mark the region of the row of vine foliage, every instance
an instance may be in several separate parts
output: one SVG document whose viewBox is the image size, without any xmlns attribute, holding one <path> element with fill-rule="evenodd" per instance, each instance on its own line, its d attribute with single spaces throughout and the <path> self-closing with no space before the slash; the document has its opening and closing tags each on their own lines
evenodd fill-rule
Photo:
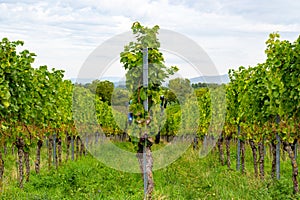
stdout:
<svg viewBox="0 0 300 200">
<path fill-rule="evenodd" d="M 24 43 L 21 41 L 10 41 L 5 37 L 0 43 L 0 137 L 1 139 L 0 146 L 2 150 L 8 147 L 17 147 L 18 161 L 19 186 L 23 188 L 24 173 L 23 166 L 25 163 L 26 171 L 26 181 L 29 181 L 30 171 L 30 149 L 36 146 L 35 170 L 38 174 L 40 170 L 40 162 L 41 148 L 46 138 L 49 143 L 49 155 L 48 164 L 51 168 L 51 160 L 53 139 L 57 140 L 57 145 L 59 160 L 61 163 L 61 143 L 63 139 L 77 136 L 74 130 L 74 124 L 71 110 L 73 86 L 71 82 L 63 79 L 63 71 L 54 69 L 48 70 L 48 66 L 41 66 L 37 68 L 32 67 L 36 55 L 28 50 L 19 51 L 22 47 Z M 1 149 L 0 152 L 0 181 L 2 186 L 4 168 L 4 163 Z"/>
<path fill-rule="evenodd" d="M 265 51 L 267 58 L 264 63 L 257 64 L 257 66 L 248 68 L 242 67 L 236 70 L 229 70 L 230 83 L 226 87 L 227 114 L 223 133 L 220 142 L 225 138 L 227 150 L 227 164 L 230 169 L 230 148 L 229 143 L 232 138 L 240 139 L 242 170 L 244 172 L 245 141 L 248 141 L 252 150 L 255 175 L 263 179 L 265 175 L 264 168 L 264 149 L 267 144 L 271 146 L 273 158 L 272 165 L 272 177 L 275 178 L 276 155 L 275 151 L 279 136 L 284 149 L 288 154 L 291 161 L 292 169 L 292 176 L 294 193 L 299 192 L 297 177 L 298 173 L 298 166 L 295 158 L 294 151 L 295 145 L 299 138 L 299 130 L 300 126 L 299 119 L 300 114 L 299 110 L 300 106 L 300 36 L 296 41 L 292 43 L 286 40 L 280 40 L 279 33 L 272 33 L 266 43 L 267 47 Z"/>
<path fill-rule="evenodd" d="M 49 70 L 47 66 L 42 66 L 35 68 L 32 66 L 36 55 L 28 50 L 19 51 L 25 43 L 22 41 L 10 41 L 5 37 L 0 43 L 0 150 L 0 192 L 2 189 L 3 175 L 5 171 L 5 166 L 3 154 L 8 147 L 17 148 L 18 178 L 20 188 L 23 188 L 24 179 L 29 182 L 30 172 L 30 149 L 36 148 L 35 161 L 34 165 L 36 173 L 39 173 L 41 160 L 41 149 L 46 140 L 48 145 L 48 167 L 51 168 L 53 157 L 53 146 L 56 145 L 57 153 L 58 160 L 57 165 L 62 164 L 62 143 L 65 142 L 67 148 L 66 157 L 68 161 L 71 141 L 75 143 L 76 148 L 76 152 L 84 150 L 84 142 L 83 137 L 92 137 L 92 135 L 82 135 L 82 126 L 75 126 L 75 122 L 78 124 L 84 124 L 84 127 L 89 126 L 87 130 L 94 133 L 99 129 L 99 123 L 96 123 L 87 125 L 93 115 L 91 112 L 81 113 L 76 112 L 76 110 L 81 110 L 90 106 L 85 104 L 85 99 L 93 99 L 97 115 L 97 120 L 102 121 L 102 128 L 106 134 L 117 133 L 122 132 L 113 119 L 112 108 L 106 103 L 101 101 L 92 94 L 90 90 L 73 84 L 68 80 L 64 80 L 64 71 L 53 69 Z M 116 110 L 115 115 L 122 117 L 122 115 L 118 115 Z M 24 164 L 26 170 L 24 175 Z"/>
</svg>

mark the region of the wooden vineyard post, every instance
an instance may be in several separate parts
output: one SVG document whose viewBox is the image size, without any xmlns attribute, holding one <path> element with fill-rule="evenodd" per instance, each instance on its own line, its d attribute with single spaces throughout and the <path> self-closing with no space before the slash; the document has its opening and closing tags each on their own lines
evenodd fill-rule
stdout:
<svg viewBox="0 0 300 200">
<path fill-rule="evenodd" d="M 228 169 L 231 169 L 231 165 L 230 154 L 230 138 L 228 135 L 226 138 L 226 148 L 227 162 L 226 161 Z"/>
<path fill-rule="evenodd" d="M 294 151 L 295 159 L 297 159 L 298 152 L 297 149 L 298 144 L 297 146 L 298 142 L 296 139 L 296 143 L 294 145 Z"/>
<path fill-rule="evenodd" d="M 280 138 L 278 133 L 276 133 L 276 138 L 277 142 L 276 147 L 276 177 L 279 181 L 280 177 Z M 280 118 L 278 114 L 276 117 L 276 123 L 279 124 L 280 120 Z"/>
<path fill-rule="evenodd" d="M 280 177 L 280 138 L 277 132 L 276 134 L 276 138 L 277 142 L 276 147 L 276 177 L 279 181 Z"/>
<path fill-rule="evenodd" d="M 0 149 L 0 195 L 2 193 L 3 187 L 3 181 L 4 167 L 4 162 L 2 156 L 2 152 Z"/>
<path fill-rule="evenodd" d="M 56 166 L 57 162 L 57 161 L 56 158 L 57 160 L 56 153 L 56 134 L 53 134 L 53 166 Z"/>
<path fill-rule="evenodd" d="M 237 143 L 238 141 L 237 148 L 237 159 L 236 170 L 239 171 L 240 169 L 240 156 L 241 152 L 240 149 L 241 151 L 240 146 L 240 138 L 239 140 L 240 132 L 240 127 L 238 124 L 238 139 Z"/>
<path fill-rule="evenodd" d="M 87 155 L 88 143 L 89 139 L 88 141 L 88 134 L 86 134 L 86 139 L 85 152 L 85 157 Z"/>
<path fill-rule="evenodd" d="M 96 137 L 95 141 L 96 145 L 98 144 L 99 134 L 97 130 L 95 137 Z"/>
<path fill-rule="evenodd" d="M 71 136 L 71 158 L 73 162 L 74 160 L 74 138 L 75 137 Z"/>
</svg>

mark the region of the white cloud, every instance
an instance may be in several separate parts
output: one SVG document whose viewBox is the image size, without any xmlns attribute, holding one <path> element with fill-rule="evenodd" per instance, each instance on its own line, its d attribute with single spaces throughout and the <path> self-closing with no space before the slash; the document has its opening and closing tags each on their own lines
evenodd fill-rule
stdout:
<svg viewBox="0 0 300 200">
<path fill-rule="evenodd" d="M 133 21 L 139 21 L 145 25 L 152 26 L 157 24 L 162 28 L 179 32 L 191 38 L 204 48 L 215 63 L 221 73 L 226 73 L 229 67 L 236 68 L 241 65 L 254 65 L 259 62 L 263 62 L 264 56 L 264 43 L 270 32 L 279 31 L 285 39 L 295 40 L 300 32 L 300 16 L 298 12 L 300 8 L 300 3 L 292 0 L 283 1 L 279 0 L 271 1 L 246 0 L 242 1 L 232 0 L 204 0 L 200 1 L 184 0 L 177 0 L 173 1 L 161 0 L 152 1 L 148 0 L 137 1 L 133 0 L 122 0 L 118 1 L 106 0 L 62 0 L 42 1 L 24 0 L 20 1 L 8 0 L 0 0 L 0 37 L 7 37 L 11 40 L 24 40 L 26 47 L 38 55 L 36 65 L 48 65 L 53 67 L 66 69 L 66 78 L 76 77 L 79 69 L 89 54 L 99 45 L 107 39 L 119 33 L 130 30 Z M 117 75 L 119 70 L 115 70 Z"/>
</svg>

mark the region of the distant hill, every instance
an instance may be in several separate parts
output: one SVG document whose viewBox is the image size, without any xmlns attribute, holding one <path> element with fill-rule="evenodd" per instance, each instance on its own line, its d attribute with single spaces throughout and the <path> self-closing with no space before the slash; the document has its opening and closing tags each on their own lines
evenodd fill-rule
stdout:
<svg viewBox="0 0 300 200">
<path fill-rule="evenodd" d="M 229 78 L 227 74 L 223 74 L 225 75 L 213 76 L 202 76 L 191 78 L 190 79 L 191 83 L 200 83 L 198 82 L 205 83 L 215 83 L 220 84 L 225 83 L 225 84 L 230 82 Z M 118 77 L 104 77 L 99 80 L 107 80 L 113 82 L 115 86 L 124 85 L 125 85 L 125 83 L 124 78 Z M 90 83 L 94 80 L 92 79 L 85 78 L 87 79 L 82 78 L 80 79 L 74 78 L 69 79 L 74 83 L 78 83 L 83 84 Z"/>
<path fill-rule="evenodd" d="M 68 80 L 71 80 L 72 83 L 78 83 L 83 84 L 90 83 L 94 80 L 96 79 L 86 78 L 72 78 Z M 117 83 L 123 80 L 122 79 L 121 77 L 103 77 L 99 80 L 103 81 L 101 80 L 106 80 L 110 81 L 114 83 Z"/>
<path fill-rule="evenodd" d="M 193 78 L 190 79 L 191 83 L 200 83 L 198 82 L 205 83 L 215 83 L 220 84 L 225 83 L 225 84 L 230 82 L 228 74 L 223 74 L 225 75 L 213 76 L 201 76 Z"/>
</svg>

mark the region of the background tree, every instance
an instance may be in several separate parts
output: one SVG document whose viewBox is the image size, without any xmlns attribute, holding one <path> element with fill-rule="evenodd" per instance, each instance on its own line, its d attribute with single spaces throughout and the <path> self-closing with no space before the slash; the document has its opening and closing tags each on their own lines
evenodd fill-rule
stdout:
<svg viewBox="0 0 300 200">
<path fill-rule="evenodd" d="M 106 81 L 102 81 L 97 84 L 96 93 L 97 96 L 100 97 L 103 102 L 107 102 L 109 106 L 110 104 L 111 106 L 111 101 L 112 95 L 114 88 L 114 84 L 112 82 L 105 80 Z"/>
<path fill-rule="evenodd" d="M 101 101 L 106 102 L 109 104 L 107 105 L 111 105 L 113 90 L 114 92 L 114 84 L 111 82 L 107 80 L 103 81 L 97 80 L 93 80 L 92 83 L 89 83 L 84 86 L 89 89 L 91 92 L 95 94 L 99 97 L 100 97 Z"/>
<path fill-rule="evenodd" d="M 121 88 L 115 88 L 113 93 L 112 96 L 112 105 L 115 106 L 123 106 L 128 104 L 129 102 L 128 103 L 129 95 L 129 91 L 125 89 Z"/>
<path fill-rule="evenodd" d="M 191 94 L 192 90 L 191 84 L 189 79 L 177 78 L 170 80 L 168 86 L 171 92 L 173 92 L 176 96 L 176 97 L 181 104 L 185 101 L 189 94 Z"/>
</svg>

